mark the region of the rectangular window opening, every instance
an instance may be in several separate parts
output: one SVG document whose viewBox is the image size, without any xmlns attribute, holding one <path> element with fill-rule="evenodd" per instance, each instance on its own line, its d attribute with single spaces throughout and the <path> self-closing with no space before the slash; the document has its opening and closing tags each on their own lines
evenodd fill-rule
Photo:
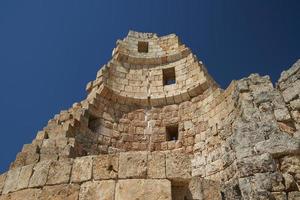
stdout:
<svg viewBox="0 0 300 200">
<path fill-rule="evenodd" d="M 173 67 L 171 68 L 163 69 L 163 85 L 171 85 L 176 83 L 175 68 Z"/>
<path fill-rule="evenodd" d="M 138 41 L 138 52 L 141 53 L 148 53 L 148 42 L 140 41 Z"/>
<path fill-rule="evenodd" d="M 173 141 L 178 140 L 178 125 L 169 125 L 171 126 L 166 126 L 166 140 L 169 141 Z"/>
<path fill-rule="evenodd" d="M 97 130 L 99 126 L 99 121 L 97 117 L 90 115 L 88 119 L 88 128 L 93 132 L 97 132 Z"/>
</svg>

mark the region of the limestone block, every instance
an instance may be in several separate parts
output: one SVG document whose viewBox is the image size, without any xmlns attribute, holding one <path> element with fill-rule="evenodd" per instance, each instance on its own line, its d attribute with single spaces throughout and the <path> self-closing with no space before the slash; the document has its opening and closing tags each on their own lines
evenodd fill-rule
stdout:
<svg viewBox="0 0 300 200">
<path fill-rule="evenodd" d="M 282 158 L 280 162 L 280 169 L 281 171 L 289 174 L 293 174 L 296 182 L 300 185 L 300 156 L 298 155 L 295 155 L 291 156 L 287 156 Z"/>
<path fill-rule="evenodd" d="M 130 179 L 126 180 L 119 180 L 117 184 L 116 189 L 115 200 L 138 200 L 136 199 L 145 200 L 171 200 L 171 185 L 170 181 L 163 179 L 164 180 L 146 179 Z"/>
<path fill-rule="evenodd" d="M 119 162 L 119 178 L 146 178 L 147 172 L 147 152 L 126 152 L 124 153 L 120 153 Z"/>
<path fill-rule="evenodd" d="M 217 172 L 222 170 L 223 168 L 223 160 L 219 159 L 220 160 L 217 160 L 206 165 L 206 169 L 205 169 L 207 177 L 208 176 L 214 174 Z"/>
<path fill-rule="evenodd" d="M 32 173 L 34 165 L 28 165 L 23 167 L 22 167 L 20 172 L 19 177 L 17 188 L 18 190 L 23 189 L 28 187 L 29 183 Z"/>
<path fill-rule="evenodd" d="M 282 72 L 278 82 L 281 84 L 286 81 L 293 76 L 298 72 L 299 72 L 300 66 L 300 60 L 299 60 L 295 63 L 294 63 L 292 67 L 287 70 Z"/>
<path fill-rule="evenodd" d="M 6 180 L 7 173 L 3 173 L 5 174 L 1 174 L 0 177 L 0 193 L 1 195 L 5 182 L 5 178 Z"/>
<path fill-rule="evenodd" d="M 79 200 L 103 200 L 114 200 L 115 192 L 115 181 L 111 180 L 107 180 L 103 181 L 87 182 L 82 184 L 80 189 Z"/>
<path fill-rule="evenodd" d="M 276 165 L 270 154 L 266 153 L 264 154 L 255 156 L 239 159 L 237 161 L 237 165 L 240 175 L 240 177 L 244 177 L 252 175 L 256 174 L 254 173 L 270 172 L 274 171 L 276 169 Z"/>
<path fill-rule="evenodd" d="M 294 99 L 299 95 L 300 91 L 300 80 L 297 81 L 290 85 L 291 86 L 283 91 L 282 94 L 285 101 L 286 102 L 288 102 Z"/>
<path fill-rule="evenodd" d="M 300 99 L 297 99 L 290 102 L 290 104 L 291 108 L 295 110 L 300 110 Z"/>
<path fill-rule="evenodd" d="M 74 182 L 81 182 L 90 180 L 92 177 L 92 165 L 93 157 L 91 156 L 88 156 L 84 157 L 76 158 L 74 161 L 72 172 L 71 181 Z"/>
<path fill-rule="evenodd" d="M 255 145 L 255 149 L 259 152 L 267 152 L 273 155 L 274 156 L 281 156 L 289 154 L 299 154 L 300 152 L 300 140 L 292 137 L 284 133 L 279 133 L 281 134 L 275 134 L 271 135 L 269 139 L 258 143 Z"/>
<path fill-rule="evenodd" d="M 46 183 L 49 170 L 51 163 L 51 161 L 43 161 L 36 164 L 33 169 L 33 174 L 31 178 L 29 183 L 29 187 L 40 187 L 45 185 Z"/>
<path fill-rule="evenodd" d="M 171 152 L 166 154 L 166 174 L 167 178 L 172 180 L 181 182 L 182 181 L 186 181 L 191 178 L 191 163 L 190 159 L 187 154 L 176 152 Z"/>
<path fill-rule="evenodd" d="M 185 121 L 184 124 L 184 128 L 185 130 L 189 130 L 189 129 L 193 128 L 193 123 L 190 121 Z"/>
<path fill-rule="evenodd" d="M 283 176 L 286 190 L 289 191 L 297 191 L 297 184 L 293 176 L 287 173 L 284 173 Z"/>
<path fill-rule="evenodd" d="M 18 182 L 18 178 L 21 170 L 21 168 L 18 168 L 8 171 L 6 179 L 2 193 L 5 194 L 6 194 L 10 192 L 16 191 Z"/>
<path fill-rule="evenodd" d="M 288 195 L 288 200 L 299 200 L 300 198 L 300 192 L 299 191 L 295 191 L 293 192 L 289 192 Z"/>
<path fill-rule="evenodd" d="M 148 178 L 166 178 L 166 161 L 165 154 L 160 152 L 152 152 L 152 153 L 148 155 L 148 170 L 147 175 L 148 173 Z"/>
<path fill-rule="evenodd" d="M 72 184 L 69 184 L 65 185 L 61 185 L 49 186 L 43 187 L 43 189 L 40 195 L 39 200 L 78 200 L 78 198 L 80 187 L 79 185 Z"/>
<path fill-rule="evenodd" d="M 282 109 L 278 109 L 274 110 L 274 114 L 277 121 L 287 121 L 291 119 L 289 112 L 287 109 L 288 108 L 280 108 Z"/>
<path fill-rule="evenodd" d="M 248 92 L 249 91 L 249 87 L 246 79 L 242 80 L 244 79 L 240 80 L 237 82 L 237 83 L 236 87 L 238 91 L 242 93 L 243 92 Z"/>
<path fill-rule="evenodd" d="M 100 155 L 96 157 L 95 156 L 93 163 L 93 177 L 95 180 L 104 179 L 115 179 L 118 177 L 119 159 L 118 155 Z"/>
<path fill-rule="evenodd" d="M 288 200 L 287 197 L 286 193 L 284 192 L 272 192 L 272 197 L 273 195 L 274 200 Z"/>
<path fill-rule="evenodd" d="M 273 173 L 259 173 L 255 174 L 253 182 L 257 190 L 264 190 L 269 191 L 280 192 L 285 190 L 285 187 L 282 182 L 283 182 L 283 178 L 281 174 L 277 172 Z"/>
<path fill-rule="evenodd" d="M 28 189 L 19 191 L 6 195 L 0 196 L 0 200 L 40 200 L 39 196 L 41 192 L 41 190 L 39 189 Z"/>
<path fill-rule="evenodd" d="M 47 181 L 47 185 L 61 184 L 65 183 L 69 183 L 71 173 L 72 163 L 70 160 L 59 160 L 61 161 L 56 161 L 52 162 L 50 166 L 49 173 Z"/>
</svg>

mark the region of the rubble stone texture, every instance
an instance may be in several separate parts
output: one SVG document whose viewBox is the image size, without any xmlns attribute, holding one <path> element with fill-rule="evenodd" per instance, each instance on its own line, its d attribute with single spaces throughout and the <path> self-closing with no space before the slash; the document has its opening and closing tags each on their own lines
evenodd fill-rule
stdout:
<svg viewBox="0 0 300 200">
<path fill-rule="evenodd" d="M 95 80 L 88 83 L 86 89 L 88 94 L 85 100 L 75 104 L 69 109 L 54 116 L 30 144 L 25 144 L 8 171 L 0 176 L 0 200 L 21 199 L 120 200 L 260 200 L 266 199 L 279 200 L 300 200 L 300 60 L 281 75 L 275 86 L 271 82 L 270 77 L 253 74 L 246 78 L 231 83 L 226 89 L 221 89 L 208 73 L 203 64 L 174 34 L 159 37 L 155 34 L 130 31 L 124 40 L 118 40 L 110 61 L 99 69 Z"/>
</svg>

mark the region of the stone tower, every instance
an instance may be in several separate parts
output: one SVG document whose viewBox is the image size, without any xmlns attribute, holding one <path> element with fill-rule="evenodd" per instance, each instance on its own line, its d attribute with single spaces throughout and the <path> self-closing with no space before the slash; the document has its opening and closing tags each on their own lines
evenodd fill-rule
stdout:
<svg viewBox="0 0 300 200">
<path fill-rule="evenodd" d="M 256 200 L 260 199 L 289 200 L 300 200 L 300 61 L 284 72 L 275 87 L 268 76 L 251 75 L 247 78 L 232 82 L 226 90 L 222 90 L 208 73 L 201 61 L 173 34 L 161 37 L 151 33 L 141 33 L 130 31 L 125 39 L 117 41 L 117 45 L 112 54 L 112 59 L 98 71 L 96 79 L 87 84 L 87 98 L 81 102 L 55 116 L 43 130 L 39 131 L 31 144 L 26 144 L 11 165 L 7 173 L 0 175 L 0 200 L 47 200 L 51 199 L 60 200 L 216 200 Z"/>
</svg>

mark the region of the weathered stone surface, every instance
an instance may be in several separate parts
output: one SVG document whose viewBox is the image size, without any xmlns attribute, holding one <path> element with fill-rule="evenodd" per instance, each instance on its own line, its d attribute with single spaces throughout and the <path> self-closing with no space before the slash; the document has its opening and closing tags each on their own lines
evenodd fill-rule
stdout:
<svg viewBox="0 0 300 200">
<path fill-rule="evenodd" d="M 47 185 L 51 185 L 58 184 L 68 183 L 70 179 L 72 165 L 72 161 L 68 160 L 63 160 L 65 161 L 55 161 L 51 163 L 50 167 L 47 181 Z"/>
<path fill-rule="evenodd" d="M 286 193 L 284 192 L 272 192 L 272 193 L 274 200 L 288 200 L 287 197 Z"/>
<path fill-rule="evenodd" d="M 100 200 L 114 200 L 115 194 L 114 195 L 115 189 L 115 185 L 116 185 L 114 180 L 106 180 L 102 181 L 97 181 L 87 182 L 82 184 L 80 189 L 79 200 L 91 200 L 95 199 Z"/>
<path fill-rule="evenodd" d="M 293 192 L 289 192 L 288 195 L 288 200 L 299 200 L 300 198 L 300 192 L 299 191 L 295 191 Z"/>
<path fill-rule="evenodd" d="M 27 190 L 23 190 L 12 193 L 6 195 L 0 196 L 0 200 L 40 200 L 39 196 L 41 192 L 41 190 L 39 189 L 25 189 Z"/>
<path fill-rule="evenodd" d="M 276 165 L 270 154 L 266 153 L 265 154 L 249 157 L 241 159 L 237 161 L 237 166 L 239 170 L 240 176 L 241 177 L 245 177 L 253 175 L 257 173 L 268 172 L 272 172 L 276 169 Z"/>
<path fill-rule="evenodd" d="M 300 110 L 300 99 L 297 99 L 290 102 L 290 104 L 291 108 L 295 110 Z"/>
<path fill-rule="evenodd" d="M 47 180 L 49 169 L 52 161 L 43 161 L 36 164 L 33 169 L 33 175 L 32 175 L 29 183 L 29 187 L 40 187 L 45 185 Z"/>
<path fill-rule="evenodd" d="M 28 187 L 29 183 L 33 170 L 34 165 L 29 165 L 22 167 L 19 175 L 17 188 L 18 190 L 23 189 Z"/>
<path fill-rule="evenodd" d="M 142 200 L 171 200 L 171 185 L 170 181 L 166 180 L 162 180 L 148 179 L 149 180 L 141 179 L 129 179 L 127 180 L 122 180 L 118 181 L 116 188 L 116 193 L 115 200 L 135 200 L 139 199 Z"/>
<path fill-rule="evenodd" d="M 7 174 L 5 173 L 3 174 L 1 174 L 0 177 L 0 193 L 1 195 L 4 186 Z"/>
<path fill-rule="evenodd" d="M 87 156 L 89 157 L 84 157 L 76 158 L 74 161 L 72 171 L 71 181 L 74 182 L 82 182 L 90 180 L 92 177 L 92 167 L 93 157 L 91 156 Z"/>
<path fill-rule="evenodd" d="M 257 173 L 255 174 L 253 182 L 255 183 L 255 187 L 259 189 L 259 190 L 263 190 L 277 192 L 283 191 L 285 190 L 285 186 L 283 184 L 283 178 L 281 174 L 276 172 L 274 173 Z"/>
<path fill-rule="evenodd" d="M 297 191 L 298 189 L 297 183 L 296 182 L 293 176 L 287 173 L 284 173 L 283 175 L 285 186 L 286 191 Z"/>
<path fill-rule="evenodd" d="M 93 177 L 95 180 L 110 179 L 115 179 L 118 177 L 119 159 L 118 155 L 102 155 L 95 157 L 93 163 Z"/>
<path fill-rule="evenodd" d="M 49 186 L 43 187 L 43 189 L 40 196 L 39 195 L 39 200 L 78 200 L 78 198 L 80 187 L 79 185 L 69 184 L 67 185 L 61 185 Z"/>
<path fill-rule="evenodd" d="M 18 168 L 8 171 L 6 179 L 2 193 L 5 194 L 6 194 L 10 192 L 16 191 L 18 182 L 18 178 L 21 170 L 21 168 Z"/>
<path fill-rule="evenodd" d="M 147 171 L 148 178 L 165 178 L 166 176 L 166 158 L 165 153 L 156 152 L 152 152 L 152 153 L 148 155 L 148 173 Z"/>
<path fill-rule="evenodd" d="M 186 154 L 171 152 L 173 153 L 167 153 L 166 156 L 166 174 L 167 178 L 176 181 L 180 181 L 178 182 L 184 181 L 184 182 L 190 179 L 191 177 L 191 162 L 189 158 Z"/>
<path fill-rule="evenodd" d="M 257 143 L 255 146 L 256 151 L 261 152 L 267 152 L 274 156 L 281 156 L 291 154 L 299 154 L 300 152 L 300 140 L 295 138 L 293 138 L 288 135 L 284 133 L 280 134 L 277 134 L 271 135 L 269 139 L 268 140 Z"/>
<path fill-rule="evenodd" d="M 274 113 L 276 120 L 281 121 L 287 121 L 291 119 L 289 112 L 287 108 L 280 108 L 282 109 L 278 109 L 274 110 Z"/>
<path fill-rule="evenodd" d="M 206 180 L 202 178 L 198 177 L 193 177 L 188 186 L 188 188 L 185 192 L 182 199 L 200 199 L 198 200 L 212 199 L 221 200 L 221 191 L 219 182 L 214 181 L 210 180 Z"/>
<path fill-rule="evenodd" d="M 120 153 L 119 162 L 119 178 L 146 178 L 147 174 L 147 153 L 145 152 L 128 152 L 124 153 Z"/>
</svg>

